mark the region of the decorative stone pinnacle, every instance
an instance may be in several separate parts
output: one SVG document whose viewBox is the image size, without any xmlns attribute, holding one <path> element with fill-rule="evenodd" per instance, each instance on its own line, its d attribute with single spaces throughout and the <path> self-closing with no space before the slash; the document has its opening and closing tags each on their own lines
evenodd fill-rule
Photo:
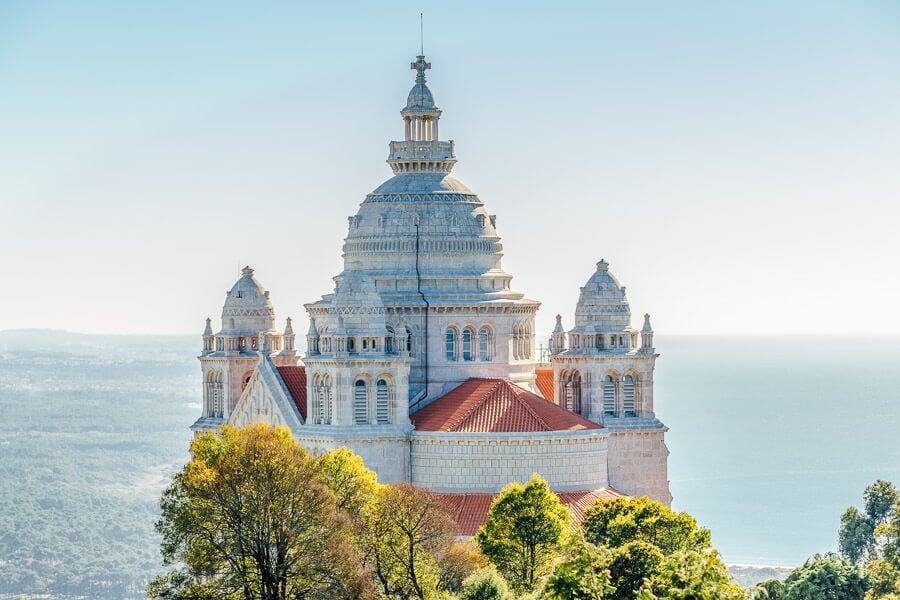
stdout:
<svg viewBox="0 0 900 600">
<path fill-rule="evenodd" d="M 609 263 L 603 259 L 601 259 L 597 264 L 597 270 L 600 271 L 607 271 L 609 267 Z"/>
<path fill-rule="evenodd" d="M 410 64 L 410 68 L 417 71 L 416 83 L 426 83 L 425 71 L 431 68 L 431 64 L 425 61 L 424 55 L 418 55 L 416 61 Z"/>
<path fill-rule="evenodd" d="M 248 266 L 246 266 L 241 270 L 242 276 L 252 276 L 254 273 L 254 269 Z"/>
</svg>

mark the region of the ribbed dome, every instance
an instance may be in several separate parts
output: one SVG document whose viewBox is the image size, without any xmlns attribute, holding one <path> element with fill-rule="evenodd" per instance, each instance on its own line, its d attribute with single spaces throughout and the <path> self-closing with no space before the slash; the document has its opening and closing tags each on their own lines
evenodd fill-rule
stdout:
<svg viewBox="0 0 900 600">
<path fill-rule="evenodd" d="M 604 259 L 597 263 L 597 269 L 581 290 L 575 313 L 575 329 L 584 332 L 595 331 L 600 332 L 621 331 L 630 327 L 631 316 L 629 304 L 626 296 L 625 289 L 609 271 L 609 265 Z"/>
<path fill-rule="evenodd" d="M 274 328 L 275 311 L 268 293 L 254 276 L 254 270 L 248 266 L 241 270 L 242 276 L 227 293 L 222 313 L 222 333 L 239 333 L 244 332 L 255 335 L 261 331 Z"/>
<path fill-rule="evenodd" d="M 412 88 L 409 93 L 406 106 L 404 110 L 431 110 L 436 108 L 434 97 L 429 87 L 424 83 L 417 83 Z"/>
</svg>

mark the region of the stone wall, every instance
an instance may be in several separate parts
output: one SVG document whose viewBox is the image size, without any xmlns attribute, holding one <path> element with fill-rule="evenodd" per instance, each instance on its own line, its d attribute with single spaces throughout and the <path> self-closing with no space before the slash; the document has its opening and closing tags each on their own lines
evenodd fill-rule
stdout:
<svg viewBox="0 0 900 600">
<path fill-rule="evenodd" d="M 607 487 L 607 433 L 600 431 L 593 431 L 516 433 L 467 433 L 413 432 L 411 450 L 412 483 L 442 492 L 498 492 L 511 481 L 527 482 L 535 472 L 548 481 L 554 491 L 592 490 Z"/>
<path fill-rule="evenodd" d="M 619 491 L 630 496 L 645 496 L 670 506 L 672 500 L 667 473 L 667 459 L 669 452 L 664 441 L 665 429 L 649 430 L 614 430 L 609 433 L 608 450 L 608 465 L 610 485 Z"/>
</svg>

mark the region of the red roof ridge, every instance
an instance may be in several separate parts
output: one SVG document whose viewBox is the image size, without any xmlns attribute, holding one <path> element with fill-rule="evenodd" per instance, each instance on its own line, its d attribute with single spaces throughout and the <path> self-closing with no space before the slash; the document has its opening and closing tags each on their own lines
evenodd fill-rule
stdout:
<svg viewBox="0 0 900 600">
<path fill-rule="evenodd" d="M 461 425 L 479 409 L 483 402 L 487 400 L 492 393 L 496 390 L 500 383 L 505 380 L 499 378 L 469 378 L 462 384 L 453 390 L 454 391 L 471 382 L 492 381 L 497 383 L 488 389 L 475 401 L 472 404 L 468 411 L 461 417 L 453 422 L 448 421 L 444 426 L 447 430 L 451 430 L 456 427 Z M 472 393 L 478 391 L 478 386 L 476 386 Z"/>
</svg>

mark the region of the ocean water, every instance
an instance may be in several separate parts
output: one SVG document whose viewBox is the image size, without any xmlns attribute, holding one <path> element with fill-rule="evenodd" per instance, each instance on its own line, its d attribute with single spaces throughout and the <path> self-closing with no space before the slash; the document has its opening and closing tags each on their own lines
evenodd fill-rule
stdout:
<svg viewBox="0 0 900 600">
<path fill-rule="evenodd" d="M 814 553 L 835 550 L 839 515 L 851 504 L 859 505 L 864 487 L 880 477 L 900 484 L 900 337 L 685 337 L 657 335 L 659 357 L 655 378 L 657 415 L 668 425 L 669 469 L 675 509 L 687 511 L 712 532 L 713 542 L 728 564 L 796 566 Z M 0 332 L 0 593 L 46 592 L 58 595 L 81 593 L 93 598 L 138 598 L 147 579 L 159 572 L 158 539 L 153 531 L 159 494 L 169 477 L 187 460 L 188 428 L 200 411 L 199 336 L 90 336 L 50 332 Z"/>
<path fill-rule="evenodd" d="M 840 514 L 850 505 L 861 505 L 863 488 L 880 478 L 900 484 L 900 337 L 845 336 L 827 337 L 660 337 L 655 340 L 660 355 L 655 376 L 657 414 L 668 425 L 669 469 L 674 508 L 689 512 L 712 531 L 713 541 L 729 564 L 797 566 L 814 553 L 836 550 Z"/>
</svg>

